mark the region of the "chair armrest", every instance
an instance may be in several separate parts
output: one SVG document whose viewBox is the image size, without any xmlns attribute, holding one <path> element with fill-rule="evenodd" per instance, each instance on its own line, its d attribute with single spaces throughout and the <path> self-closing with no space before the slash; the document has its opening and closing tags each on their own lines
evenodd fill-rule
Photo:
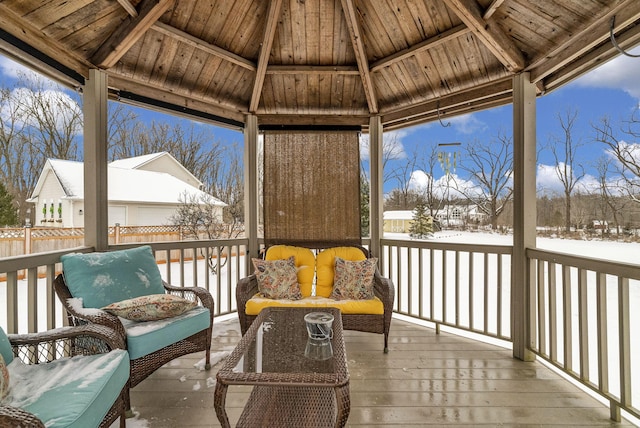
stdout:
<svg viewBox="0 0 640 428">
<path fill-rule="evenodd" d="M 385 313 L 388 311 L 392 311 L 395 298 L 395 288 L 393 282 L 389 278 L 383 277 L 377 269 L 374 275 L 374 293 L 383 303 L 385 309 Z"/>
<path fill-rule="evenodd" d="M 253 274 L 239 280 L 236 287 L 236 299 L 238 307 L 238 311 L 245 311 L 246 302 L 252 297 L 259 291 L 258 286 L 257 280 L 254 273 Z"/>
<path fill-rule="evenodd" d="M 164 289 L 170 294 L 176 295 L 188 300 L 199 301 L 202 306 L 209 309 L 211 320 L 213 320 L 215 303 L 213 297 L 209 291 L 202 287 L 180 287 L 171 285 L 164 281 L 163 280 Z"/>
<path fill-rule="evenodd" d="M 115 331 L 124 338 L 126 337 L 126 333 L 122 323 L 118 317 L 103 310 L 94 308 L 86 308 L 81 305 L 81 299 L 73 298 L 69 298 L 64 301 L 63 304 L 68 313 L 74 320 L 73 325 L 81 325 L 85 323 L 95 324 L 105 326 Z M 83 322 L 78 322 L 79 320 Z"/>
<path fill-rule="evenodd" d="M 0 405 L 0 427 L 22 427 L 45 428 L 45 426 L 41 420 L 31 413 L 19 408 L 7 405 Z"/>
<path fill-rule="evenodd" d="M 81 355 L 89 355 L 108 352 L 114 349 L 126 349 L 125 338 L 112 329 L 102 325 L 91 324 L 81 326 L 63 327 L 38 333 L 22 334 L 8 334 L 9 341 L 16 356 L 26 363 L 38 363 L 49 362 L 61 357 Z"/>
</svg>

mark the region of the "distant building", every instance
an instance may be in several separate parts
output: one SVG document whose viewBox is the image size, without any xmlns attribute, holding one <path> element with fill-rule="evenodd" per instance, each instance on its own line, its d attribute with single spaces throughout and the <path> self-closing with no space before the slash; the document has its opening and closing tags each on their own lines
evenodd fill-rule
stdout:
<svg viewBox="0 0 640 428">
<path fill-rule="evenodd" d="M 132 226 L 170 224 L 169 220 L 175 212 L 184 196 L 193 197 L 200 201 L 202 197 L 210 198 L 214 206 L 215 214 L 222 220 L 222 209 L 227 204 L 200 190 L 202 183 L 172 156 L 166 152 L 119 160 L 110 163 L 108 167 L 108 223 Z M 84 166 L 82 162 L 48 159 L 45 164 L 29 201 L 35 205 L 35 226 L 84 227 Z"/>
<path fill-rule="evenodd" d="M 487 214 L 481 212 L 474 203 L 469 205 L 448 205 L 440 209 L 435 211 L 434 219 L 443 227 L 460 227 L 467 223 L 481 223 L 487 220 Z M 386 233 L 409 233 L 409 229 L 413 220 L 413 210 L 393 210 L 383 212 L 383 231 Z"/>
</svg>

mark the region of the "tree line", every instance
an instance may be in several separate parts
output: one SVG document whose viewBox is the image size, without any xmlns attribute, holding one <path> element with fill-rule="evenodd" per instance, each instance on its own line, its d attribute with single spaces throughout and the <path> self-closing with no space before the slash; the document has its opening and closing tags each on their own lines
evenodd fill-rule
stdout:
<svg viewBox="0 0 640 428">
<path fill-rule="evenodd" d="M 25 202 L 31 195 L 47 158 L 83 161 L 82 144 L 83 116 L 81 94 L 68 91 L 33 73 L 21 74 L 16 83 L 0 88 L 0 226 L 24 225 L 30 203 Z M 145 123 L 133 109 L 120 103 L 109 102 L 108 119 L 108 161 L 165 151 L 172 155 L 204 184 L 203 191 L 229 204 L 225 211 L 225 220 L 238 223 L 243 221 L 243 179 L 241 147 L 218 140 L 209 126 L 183 121 L 172 123 L 154 120 L 149 124 Z"/>
<path fill-rule="evenodd" d="M 591 126 L 591 137 L 586 141 L 576 135 L 578 112 L 571 109 L 556 115 L 561 135 L 551 135 L 546 143 L 538 144 L 539 152 L 548 151 L 554 160 L 553 173 L 562 191 L 553 191 L 538 187 L 538 225 L 561 227 L 566 231 L 583 227 L 595 221 L 605 222 L 618 230 L 639 227 L 640 189 L 640 115 L 638 108 L 617 125 L 607 116 Z M 425 144 L 402 159 L 395 159 L 395 167 L 386 170 L 384 180 L 396 186 L 385 198 L 385 210 L 417 210 L 415 216 L 429 215 L 433 218 L 436 213 L 450 205 L 474 205 L 487 216 L 485 224 L 494 228 L 511 225 L 513 186 L 511 176 L 513 168 L 513 138 L 500 131 L 488 141 L 475 140 L 465 145 Z M 603 154 L 590 164 L 586 164 L 581 155 L 587 143 L 601 146 Z M 398 143 L 392 139 L 385 142 L 383 152 L 387 158 L 393 158 L 393 149 Z M 588 176 L 586 170 L 590 166 L 597 174 Z M 457 172 L 465 173 L 467 178 L 463 179 Z"/>
</svg>

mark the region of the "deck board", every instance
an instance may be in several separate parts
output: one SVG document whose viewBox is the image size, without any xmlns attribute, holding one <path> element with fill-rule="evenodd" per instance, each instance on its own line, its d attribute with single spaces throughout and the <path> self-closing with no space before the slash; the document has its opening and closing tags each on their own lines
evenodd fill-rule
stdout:
<svg viewBox="0 0 640 428">
<path fill-rule="evenodd" d="M 626 421 L 616 423 L 610 420 L 608 408 L 539 362 L 523 362 L 512 358 L 510 350 L 444 332 L 437 336 L 434 330 L 401 320 L 393 319 L 389 353 L 384 355 L 382 337 L 374 334 L 346 331 L 345 338 L 350 375 L 351 409 L 347 427 L 411 427 L 438 426 L 455 427 L 488 426 L 578 426 L 583 427 L 634 426 Z M 195 366 L 202 362 L 203 355 L 199 353 L 183 357 L 164 366 L 132 390 L 131 400 L 138 419 L 146 421 L 148 427 L 220 427 L 213 409 L 213 398 L 215 373 L 222 363 L 218 363 L 209 371 L 198 370 Z M 240 338 L 239 326 L 235 319 L 214 323 L 212 352 L 230 352 Z M 232 423 L 238 420 L 250 391 L 249 387 L 231 387 L 227 396 L 227 411 Z"/>
</svg>

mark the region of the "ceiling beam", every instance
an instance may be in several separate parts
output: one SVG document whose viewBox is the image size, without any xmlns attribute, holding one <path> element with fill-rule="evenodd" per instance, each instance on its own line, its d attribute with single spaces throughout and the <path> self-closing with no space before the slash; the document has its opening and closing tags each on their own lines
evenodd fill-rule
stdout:
<svg viewBox="0 0 640 428">
<path fill-rule="evenodd" d="M 135 7 L 130 1 L 131 0 L 117 0 L 120 5 L 126 10 L 129 15 L 133 17 L 137 17 L 138 16 L 138 12 Z"/>
<path fill-rule="evenodd" d="M 415 55 L 420 52 L 431 49 L 448 41 L 461 36 L 471 31 L 466 25 L 462 24 L 461 25 L 454 27 L 414 45 L 410 47 L 397 52 L 387 57 L 381 59 L 371 64 L 370 72 L 374 72 L 410 57 Z"/>
<path fill-rule="evenodd" d="M 502 30 L 493 18 L 487 20 L 483 19 L 483 14 L 481 9 L 476 0 L 448 0 L 447 5 L 480 39 L 493 54 L 510 72 L 515 73 L 521 71 L 525 66 L 525 60 L 521 51 L 515 46 L 511 40 Z"/>
<path fill-rule="evenodd" d="M 173 4 L 175 0 L 143 0 L 139 5 L 138 16 L 134 18 L 130 16 L 126 19 L 97 50 L 92 58 L 92 62 L 100 68 L 108 69 L 114 66 L 117 62 L 144 34 Z"/>
<path fill-rule="evenodd" d="M 249 107 L 249 112 L 255 113 L 258 108 L 263 87 L 270 54 L 279 18 L 281 14 L 282 4 L 282 0 L 271 0 L 266 19 L 264 33 L 260 50 L 252 94 Z"/>
<path fill-rule="evenodd" d="M 226 61 L 233 63 L 251 71 L 256 72 L 256 66 L 253 62 L 233 53 L 212 44 L 210 44 L 181 30 L 161 22 L 156 22 L 152 27 L 152 29 L 186 44 L 220 58 Z"/>
<path fill-rule="evenodd" d="M 338 66 L 330 65 L 326 66 L 314 65 L 269 65 L 266 71 L 266 75 L 294 75 L 298 74 L 313 75 L 358 75 L 360 74 L 357 66 Z"/>
<path fill-rule="evenodd" d="M 546 53 L 543 57 L 534 59 L 527 68 L 527 71 L 531 71 L 531 78 L 534 83 L 552 74 L 571 63 L 601 43 L 609 40 L 609 30 L 611 18 L 615 15 L 616 28 L 623 28 L 640 19 L 640 10 L 637 6 L 637 0 L 628 0 L 622 2 L 608 12 L 592 23 L 584 27 L 571 38 L 560 44 L 551 51 Z"/>
<path fill-rule="evenodd" d="M 485 11 L 483 17 L 484 20 L 488 20 L 503 3 L 506 0 L 493 0 L 493 1 Z"/>
<path fill-rule="evenodd" d="M 367 57 L 364 48 L 362 37 L 357 18 L 355 7 L 352 0 L 341 0 L 342 7 L 345 17 L 355 55 L 370 113 L 375 115 L 378 111 L 378 105 L 372 80 Z"/>
</svg>

